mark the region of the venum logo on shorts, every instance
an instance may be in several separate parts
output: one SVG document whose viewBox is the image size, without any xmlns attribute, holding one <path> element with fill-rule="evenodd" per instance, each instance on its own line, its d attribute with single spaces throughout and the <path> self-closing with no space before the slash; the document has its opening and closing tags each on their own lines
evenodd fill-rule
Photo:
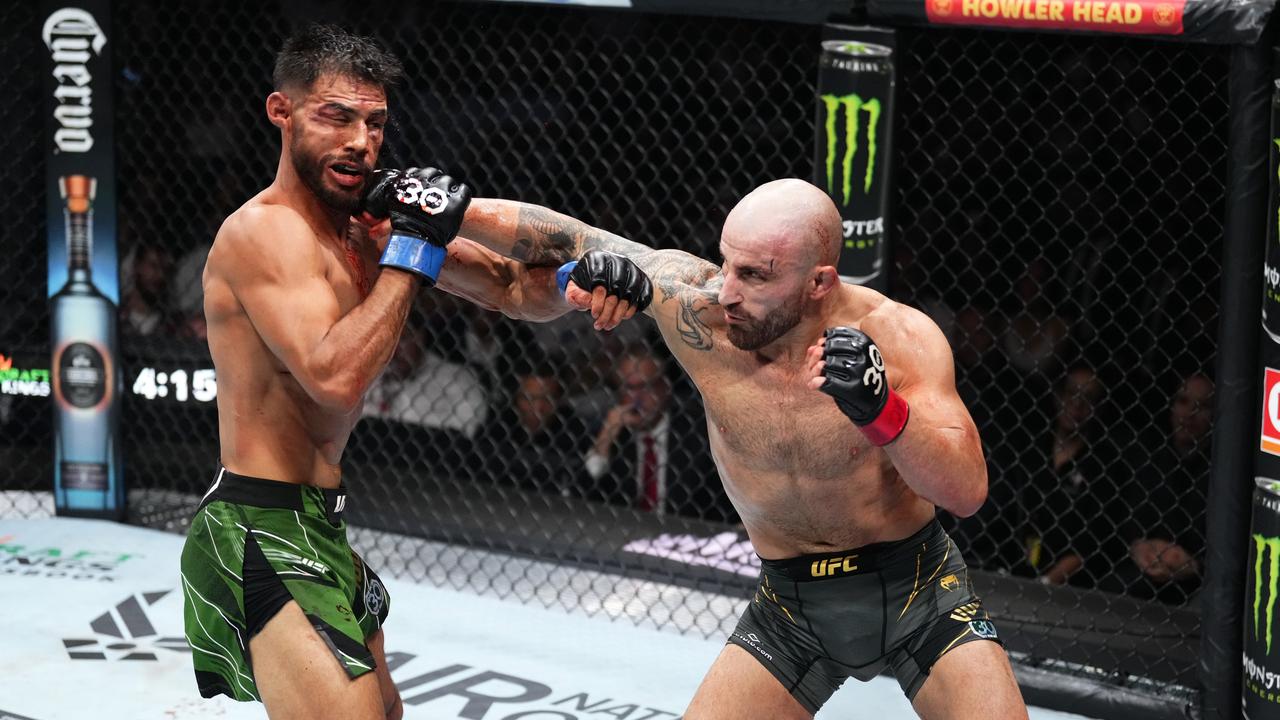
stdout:
<svg viewBox="0 0 1280 720">
<path fill-rule="evenodd" d="M 90 627 L 98 636 L 94 638 L 66 638 L 62 640 L 70 658 L 74 660 L 104 660 L 155 661 L 159 658 L 153 650 L 157 648 L 178 652 L 190 652 L 186 640 L 181 637 L 160 637 L 148 617 L 145 608 L 153 605 L 172 591 L 142 592 L 130 596 L 99 616 L 90 623 Z"/>
<path fill-rule="evenodd" d="M 953 574 L 943 577 L 939 582 L 939 586 L 945 591 L 950 592 L 959 588 L 960 584 L 957 576 Z"/>
<path fill-rule="evenodd" d="M 56 105 L 53 114 L 58 126 L 54 134 L 54 141 L 59 151 L 81 153 L 89 151 L 93 147 L 92 126 L 92 78 L 88 65 L 93 55 L 100 54 L 107 41 L 94 16 L 81 8 L 67 7 L 56 10 L 45 20 L 41 36 L 51 53 L 54 66 L 52 73 L 58 83 L 54 91 Z"/>
<path fill-rule="evenodd" d="M 384 598 L 384 590 L 381 584 L 378 580 L 370 580 L 366 586 L 364 601 L 365 606 L 369 613 L 376 616 L 380 614 L 382 609 Z"/>
<path fill-rule="evenodd" d="M 971 620 L 968 624 L 971 631 L 977 636 L 985 639 L 989 639 L 993 640 L 999 638 L 994 624 L 988 620 Z"/>
</svg>

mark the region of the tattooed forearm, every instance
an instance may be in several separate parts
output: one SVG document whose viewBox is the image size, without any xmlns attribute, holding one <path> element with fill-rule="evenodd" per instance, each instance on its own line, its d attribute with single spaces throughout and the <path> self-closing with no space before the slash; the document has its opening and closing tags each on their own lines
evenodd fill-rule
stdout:
<svg viewBox="0 0 1280 720">
<path fill-rule="evenodd" d="M 545 265 L 560 264 L 578 258 L 587 250 L 599 249 L 626 256 L 639 263 L 641 258 L 654 253 L 653 249 L 591 226 L 580 221 L 539 206 L 521 205 L 511 252 L 513 258 L 532 265 Z"/>
<path fill-rule="evenodd" d="M 710 263 L 694 256 L 683 253 L 657 251 L 654 255 L 654 260 L 641 266 L 649 275 L 651 280 L 661 292 L 661 301 L 665 302 L 685 292 L 692 292 L 715 304 L 722 281 L 718 268 Z"/>
<path fill-rule="evenodd" d="M 567 262 L 577 256 L 578 244 L 568 226 L 577 222 L 539 206 L 522 205 L 520 209 L 516 233 L 517 239 L 512 248 L 512 256 L 516 259 L 529 264 L 551 264 Z"/>
</svg>

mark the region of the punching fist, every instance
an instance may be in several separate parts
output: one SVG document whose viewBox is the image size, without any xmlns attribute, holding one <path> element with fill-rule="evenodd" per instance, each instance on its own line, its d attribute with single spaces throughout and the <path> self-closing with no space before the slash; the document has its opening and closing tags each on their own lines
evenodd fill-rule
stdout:
<svg viewBox="0 0 1280 720">
<path fill-rule="evenodd" d="M 609 329 L 647 308 L 652 299 L 653 289 L 648 276 L 629 258 L 602 250 L 589 250 L 578 260 L 564 264 L 557 272 L 557 283 L 561 293 L 565 295 L 567 300 L 581 309 L 590 309 L 598 329 Z M 571 281 L 576 289 L 568 287 Z"/>
<path fill-rule="evenodd" d="M 823 341 L 809 349 L 810 373 L 810 386 L 833 397 L 837 405 L 863 432 L 875 446 L 885 445 L 897 438 L 905 428 L 909 415 L 908 405 L 889 385 L 883 358 L 878 348 L 867 334 L 857 329 L 845 327 L 836 327 L 825 330 Z"/>
<path fill-rule="evenodd" d="M 361 204 L 360 214 L 375 219 L 390 218 L 391 236 L 382 255 L 381 264 L 419 274 L 434 284 L 446 255 L 445 246 L 456 236 L 472 196 L 471 189 L 435 168 L 411 168 L 404 170 L 380 170 L 370 176 Z"/>
</svg>

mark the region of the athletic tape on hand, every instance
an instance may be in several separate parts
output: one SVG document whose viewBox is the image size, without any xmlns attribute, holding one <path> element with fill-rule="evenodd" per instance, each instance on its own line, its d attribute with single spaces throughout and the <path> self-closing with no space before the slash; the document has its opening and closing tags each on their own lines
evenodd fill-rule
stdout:
<svg viewBox="0 0 1280 720">
<path fill-rule="evenodd" d="M 447 253 L 446 248 L 432 244 L 414 236 L 393 234 L 389 239 L 380 261 L 381 265 L 394 267 L 419 274 L 434 284 L 438 277 Z"/>
<path fill-rule="evenodd" d="M 579 262 L 575 260 L 564 263 L 556 272 L 556 281 L 559 292 L 563 295 L 567 290 L 567 286 L 572 272 L 576 267 Z"/>
</svg>

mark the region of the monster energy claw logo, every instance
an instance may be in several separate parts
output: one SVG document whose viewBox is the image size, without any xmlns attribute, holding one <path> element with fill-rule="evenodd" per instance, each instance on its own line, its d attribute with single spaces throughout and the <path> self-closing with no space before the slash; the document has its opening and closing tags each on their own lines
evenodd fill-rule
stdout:
<svg viewBox="0 0 1280 720">
<path fill-rule="evenodd" d="M 1255 546 L 1254 580 L 1255 588 L 1253 608 L 1254 639 L 1258 640 L 1260 613 L 1263 595 L 1263 557 L 1269 556 L 1267 575 L 1268 581 L 1265 609 L 1265 640 L 1267 653 L 1271 653 L 1274 612 L 1277 596 L 1277 580 L 1280 575 L 1280 537 L 1265 537 L 1260 534 L 1252 535 Z"/>
<path fill-rule="evenodd" d="M 840 108 L 844 109 L 843 132 L 845 147 L 841 160 L 841 189 L 842 205 L 848 205 L 851 197 L 853 167 L 859 148 L 858 142 L 863 111 L 866 115 L 866 142 L 867 158 L 863 189 L 864 195 L 870 192 L 875 170 L 877 147 L 876 138 L 882 107 L 879 99 L 864 99 L 856 94 L 839 95 L 826 94 L 819 96 L 824 104 L 825 113 L 827 190 L 830 194 L 835 195 L 834 181 L 837 147 L 837 125 Z"/>
</svg>

